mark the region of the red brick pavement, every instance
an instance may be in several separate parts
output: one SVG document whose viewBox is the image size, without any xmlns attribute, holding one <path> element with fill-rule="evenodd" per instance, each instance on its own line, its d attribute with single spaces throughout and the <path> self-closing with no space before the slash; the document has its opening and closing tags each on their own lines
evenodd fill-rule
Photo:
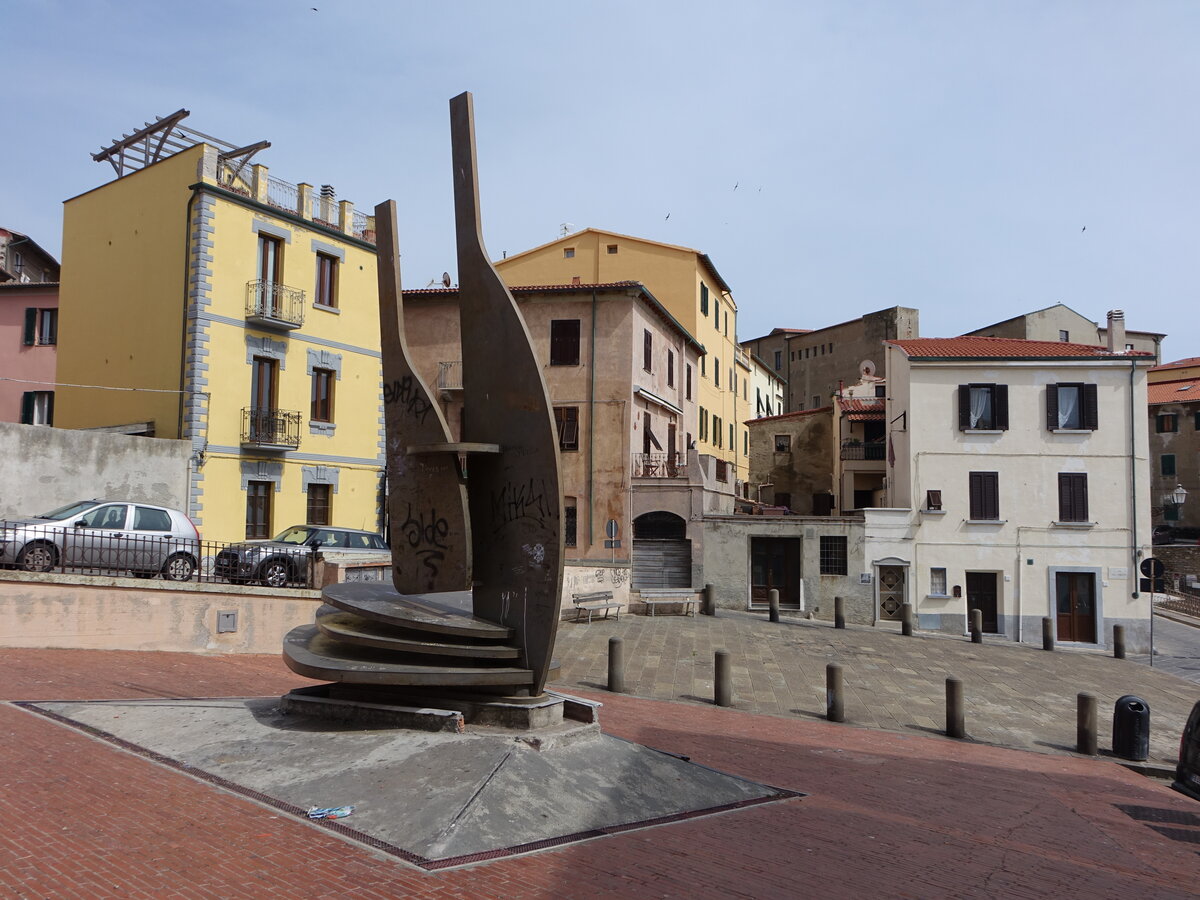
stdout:
<svg viewBox="0 0 1200 900">
<path fill-rule="evenodd" d="M 1128 897 L 1195 897 L 1200 880 L 1200 845 L 1171 840 L 1121 811 L 1117 803 L 1200 815 L 1200 805 L 1109 762 L 1053 756 L 682 704 L 603 695 L 602 723 L 608 732 L 692 757 L 705 765 L 809 793 L 807 798 L 711 816 L 453 870 L 427 872 L 13 706 L 0 705 L 0 797 L 8 813 L 0 827 L 0 896 L 29 898 L 460 897 L 540 898 L 627 897 Z M 0 694 L 8 700 L 267 695 L 297 684 L 275 658 L 77 651 L 6 651 L 0 662 Z"/>
</svg>

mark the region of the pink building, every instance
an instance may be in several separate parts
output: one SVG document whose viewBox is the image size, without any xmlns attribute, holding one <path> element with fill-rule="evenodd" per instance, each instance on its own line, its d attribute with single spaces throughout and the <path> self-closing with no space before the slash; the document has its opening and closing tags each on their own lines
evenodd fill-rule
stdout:
<svg viewBox="0 0 1200 900">
<path fill-rule="evenodd" d="M 58 321 L 59 264 L 54 258 L 26 236 L 0 227 L 0 421 L 19 422 L 30 424 L 53 424 L 54 386 L 56 378 L 56 352 Z"/>
</svg>

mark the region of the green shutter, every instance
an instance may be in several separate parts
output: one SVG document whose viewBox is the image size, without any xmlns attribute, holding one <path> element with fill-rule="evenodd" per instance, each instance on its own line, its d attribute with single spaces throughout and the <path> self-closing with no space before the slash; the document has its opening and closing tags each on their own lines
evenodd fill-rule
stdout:
<svg viewBox="0 0 1200 900">
<path fill-rule="evenodd" d="M 38 310 L 35 308 L 25 308 L 23 345 L 30 346 L 35 345 L 36 337 Z"/>
<path fill-rule="evenodd" d="M 34 398 L 34 392 L 25 392 L 22 396 L 20 423 L 25 424 L 32 424 L 33 420 Z"/>
</svg>

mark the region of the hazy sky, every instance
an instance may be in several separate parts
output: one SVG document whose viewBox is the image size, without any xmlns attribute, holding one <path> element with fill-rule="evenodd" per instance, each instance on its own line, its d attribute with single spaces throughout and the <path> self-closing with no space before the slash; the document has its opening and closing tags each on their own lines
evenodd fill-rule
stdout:
<svg viewBox="0 0 1200 900">
<path fill-rule="evenodd" d="M 447 100 L 464 89 L 474 92 L 485 240 L 493 258 L 557 238 L 561 225 L 594 226 L 696 248 L 710 254 L 740 304 L 739 337 L 757 337 L 775 326 L 818 327 L 896 304 L 919 307 L 924 336 L 951 335 L 1060 301 L 1097 320 L 1114 306 L 1126 309 L 1128 328 L 1169 332 L 1164 359 L 1200 354 L 1196 328 L 1200 2 L 745 2 L 447 2 L 88 0 L 0 0 L 8 100 L 0 129 L 0 224 L 28 233 L 54 253 L 60 251 L 61 201 L 112 178 L 112 169 L 89 158 L 104 144 L 182 106 L 193 112 L 185 124 L 233 143 L 274 142 L 259 158 L 286 181 L 330 184 L 363 209 L 390 197 L 399 203 L 404 284 L 416 288 L 454 268 Z"/>
</svg>

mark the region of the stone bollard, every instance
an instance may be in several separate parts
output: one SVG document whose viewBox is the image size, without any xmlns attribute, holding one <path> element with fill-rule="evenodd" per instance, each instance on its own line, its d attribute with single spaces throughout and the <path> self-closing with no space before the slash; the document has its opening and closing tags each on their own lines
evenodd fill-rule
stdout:
<svg viewBox="0 0 1200 900">
<path fill-rule="evenodd" d="M 845 629 L 845 620 L 843 599 L 839 596 L 835 596 L 834 601 L 834 622 L 835 628 L 841 629 Z"/>
<path fill-rule="evenodd" d="M 771 589 L 768 594 L 769 604 L 769 621 L 773 623 L 778 623 L 780 619 L 779 600 L 779 591 L 776 589 Z"/>
<path fill-rule="evenodd" d="M 1098 752 L 1098 701 L 1095 695 L 1085 692 L 1080 692 L 1077 696 L 1077 753 L 1095 756 Z"/>
<path fill-rule="evenodd" d="M 1055 643 L 1053 631 L 1053 622 L 1051 617 L 1042 617 L 1042 648 L 1046 651 L 1053 651 L 1055 648 Z"/>
<path fill-rule="evenodd" d="M 835 722 L 844 722 L 844 696 L 842 667 L 836 663 L 829 663 L 826 668 L 827 694 L 827 720 Z"/>
<path fill-rule="evenodd" d="M 732 692 L 731 659 L 728 650 L 716 650 L 714 664 L 714 701 L 717 706 L 726 707 L 732 706 Z"/>
<path fill-rule="evenodd" d="M 965 718 L 963 696 L 963 684 L 961 680 L 955 677 L 947 677 L 946 682 L 946 734 L 951 737 L 958 738 L 965 738 Z"/>
<path fill-rule="evenodd" d="M 620 637 L 610 637 L 608 648 L 608 691 L 621 694 L 625 691 L 624 676 L 623 643 Z"/>
<path fill-rule="evenodd" d="M 974 643 L 982 643 L 982 611 L 976 608 L 970 610 L 970 625 L 971 641 Z"/>
<path fill-rule="evenodd" d="M 901 604 L 901 611 L 902 633 L 905 636 L 911 636 L 913 633 L 913 623 L 912 619 L 913 615 L 911 603 L 907 601 Z"/>
<path fill-rule="evenodd" d="M 708 583 L 704 585 L 703 606 L 703 611 L 706 616 L 716 616 L 716 608 L 715 585 Z"/>
<path fill-rule="evenodd" d="M 1114 657 L 1118 659 L 1126 659 L 1125 628 L 1123 625 L 1113 625 L 1113 649 Z"/>
</svg>

